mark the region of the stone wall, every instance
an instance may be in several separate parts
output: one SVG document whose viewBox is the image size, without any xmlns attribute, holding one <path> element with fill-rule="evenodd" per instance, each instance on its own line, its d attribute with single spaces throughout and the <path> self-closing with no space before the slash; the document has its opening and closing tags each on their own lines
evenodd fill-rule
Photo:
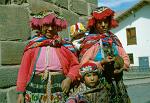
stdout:
<svg viewBox="0 0 150 103">
<path fill-rule="evenodd" d="M 96 6 L 97 8 L 97 0 L 0 0 L 0 79 L 0 103 L 16 103 L 17 94 L 16 93 L 15 88 L 17 75 L 23 53 L 23 50 L 29 37 L 30 37 L 32 33 L 30 27 L 29 28 L 30 14 L 32 12 L 37 12 L 48 9 L 56 11 L 62 14 L 67 20 L 69 24 L 69 26 L 78 22 L 82 22 L 82 23 L 86 24 L 87 18 L 87 17 Z M 64 37 L 68 37 L 69 32 L 69 27 L 68 28 L 59 33 Z"/>
</svg>

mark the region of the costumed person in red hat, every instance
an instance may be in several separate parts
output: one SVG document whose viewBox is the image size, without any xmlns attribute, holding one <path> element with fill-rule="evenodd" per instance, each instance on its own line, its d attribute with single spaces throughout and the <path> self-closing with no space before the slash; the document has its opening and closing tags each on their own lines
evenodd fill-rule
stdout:
<svg viewBox="0 0 150 103">
<path fill-rule="evenodd" d="M 91 62 L 97 64 L 97 66 L 102 72 L 103 76 L 106 80 L 107 84 L 108 82 L 111 87 L 110 92 L 110 102 L 108 103 L 130 103 L 130 100 L 125 86 L 123 82 L 123 71 L 128 71 L 130 63 L 130 62 L 129 58 L 117 36 L 113 34 L 110 30 L 110 29 L 115 27 L 118 26 L 117 22 L 115 21 L 113 17 L 114 15 L 114 11 L 107 7 L 106 7 L 102 6 L 104 7 L 99 7 L 94 10 L 91 14 L 91 17 L 89 18 L 87 27 L 89 30 L 89 36 L 87 36 L 85 40 L 82 42 L 81 47 L 80 55 L 81 61 L 80 60 L 81 65 L 82 65 L 87 62 Z"/>
<path fill-rule="evenodd" d="M 60 36 L 59 37 L 58 32 L 67 27 L 67 23 L 66 20 L 61 17 L 54 12 L 45 11 L 37 14 L 34 14 L 32 19 L 31 20 L 30 24 L 32 29 L 34 30 L 38 30 L 38 32 L 29 42 L 25 48 L 20 68 L 18 74 L 17 83 L 17 87 L 16 89 L 18 93 L 18 103 L 64 103 L 65 100 L 72 84 L 80 77 L 79 72 L 79 65 L 78 60 L 72 52 L 68 49 L 62 45 L 62 40 Z"/>
<path fill-rule="evenodd" d="M 108 88 L 106 88 L 106 86 L 101 82 L 102 80 L 101 81 L 102 77 L 101 79 L 102 74 L 100 70 L 98 69 L 96 64 L 94 63 L 86 62 L 88 63 L 83 64 L 80 70 L 81 76 L 82 74 L 81 82 L 77 89 L 76 90 L 73 95 L 72 95 L 67 99 L 66 103 L 109 103 L 109 95 Z"/>
</svg>

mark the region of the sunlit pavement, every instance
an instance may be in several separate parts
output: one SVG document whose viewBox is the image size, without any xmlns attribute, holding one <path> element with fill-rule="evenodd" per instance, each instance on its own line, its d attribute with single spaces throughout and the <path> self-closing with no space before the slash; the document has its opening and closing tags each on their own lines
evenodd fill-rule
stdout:
<svg viewBox="0 0 150 103">
<path fill-rule="evenodd" d="M 125 73 L 124 78 L 124 82 L 127 87 L 127 90 L 129 95 L 131 99 L 131 103 L 150 103 L 150 72 L 128 72 L 130 73 Z"/>
<path fill-rule="evenodd" d="M 150 103 L 150 83 L 145 83 L 147 84 L 141 84 L 133 85 L 129 85 L 127 89 L 129 95 L 131 100 L 131 103 Z"/>
<path fill-rule="evenodd" d="M 129 85 L 127 86 L 132 85 L 136 85 L 141 84 L 150 83 L 150 77 L 142 77 L 144 78 L 140 78 L 128 79 L 124 80 L 125 85 Z"/>
<path fill-rule="evenodd" d="M 123 76 L 124 82 L 127 86 L 128 85 L 142 84 L 145 83 L 150 83 L 150 71 L 146 71 L 144 72 L 124 72 L 124 78 Z"/>
</svg>

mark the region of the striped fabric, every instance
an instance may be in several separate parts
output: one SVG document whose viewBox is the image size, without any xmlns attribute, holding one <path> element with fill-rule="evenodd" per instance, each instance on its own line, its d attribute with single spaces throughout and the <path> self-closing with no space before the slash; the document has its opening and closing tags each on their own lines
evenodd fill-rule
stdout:
<svg viewBox="0 0 150 103">
<path fill-rule="evenodd" d="M 71 42 L 63 42 L 63 46 L 70 50 L 74 55 L 75 53 L 75 56 L 79 56 L 78 55 L 77 51 L 78 52 L 77 50 Z"/>
<path fill-rule="evenodd" d="M 47 103 L 47 102 L 49 103 L 48 101 L 50 101 L 50 103 L 59 103 L 64 103 L 66 96 L 62 91 L 61 87 L 61 83 L 65 78 L 63 74 L 58 72 L 49 72 L 49 76 L 45 79 L 46 78 L 43 78 L 44 73 L 36 74 L 34 73 L 33 77 L 28 85 L 26 89 L 25 98 L 25 103 Z M 49 92 L 50 89 L 50 93 Z M 50 96 L 48 95 L 50 94 Z"/>
<path fill-rule="evenodd" d="M 108 103 L 131 103 L 130 99 L 127 92 L 126 87 L 123 82 L 123 80 L 118 81 L 120 82 L 113 81 L 113 83 L 111 85 L 110 93 L 109 94 L 110 98 L 110 102 Z"/>
<path fill-rule="evenodd" d="M 86 38 L 82 43 L 80 47 L 81 48 L 80 55 L 80 59 L 88 49 L 94 45 L 94 44 L 99 43 L 99 40 L 102 39 L 104 40 L 102 42 L 106 43 L 109 42 L 107 43 L 112 42 L 116 45 L 122 47 L 122 45 L 118 38 L 116 37 L 118 36 L 116 36 L 110 32 L 108 32 L 107 35 L 103 34 L 99 34 L 95 35 L 97 34 L 91 36 L 87 36 Z M 105 39 L 108 38 L 110 39 Z"/>
<path fill-rule="evenodd" d="M 37 37 L 36 36 L 30 40 L 26 47 L 25 46 L 24 52 L 28 50 L 29 49 L 35 48 L 38 47 L 46 46 L 59 47 L 61 46 L 62 41 L 60 41 L 60 37 L 57 35 L 56 35 L 52 38 L 54 39 L 47 39 L 45 36 Z"/>
</svg>

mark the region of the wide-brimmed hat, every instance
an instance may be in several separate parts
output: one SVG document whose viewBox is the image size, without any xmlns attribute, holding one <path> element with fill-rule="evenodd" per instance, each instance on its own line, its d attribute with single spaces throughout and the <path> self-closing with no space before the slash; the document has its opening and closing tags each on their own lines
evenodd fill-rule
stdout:
<svg viewBox="0 0 150 103">
<path fill-rule="evenodd" d="M 60 15 L 58 15 L 60 14 L 53 11 L 42 11 L 42 12 L 34 14 L 33 13 L 31 14 L 32 18 L 30 22 L 30 25 L 32 29 L 36 30 L 40 30 L 43 25 L 56 26 L 62 28 L 60 29 L 65 29 L 67 26 L 67 21 Z"/>
<path fill-rule="evenodd" d="M 114 14 L 115 12 L 111 9 L 107 7 L 103 6 L 101 7 L 99 7 L 92 11 L 91 16 L 88 21 L 87 29 L 88 28 L 90 28 L 94 26 L 96 22 L 96 20 L 102 20 L 108 17 L 112 18 L 111 19 L 110 23 L 110 27 L 113 28 L 117 27 L 118 25 L 117 21 L 114 19 Z"/>
</svg>

